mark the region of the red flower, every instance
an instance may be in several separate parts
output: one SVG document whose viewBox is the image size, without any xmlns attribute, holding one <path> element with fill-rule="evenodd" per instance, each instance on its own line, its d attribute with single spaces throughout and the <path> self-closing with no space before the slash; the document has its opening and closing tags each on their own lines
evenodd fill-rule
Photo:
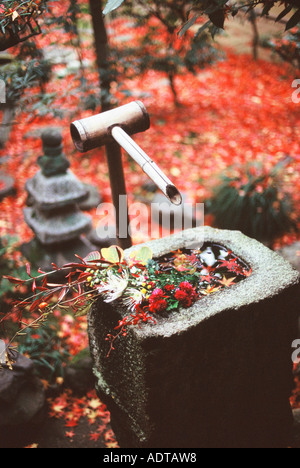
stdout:
<svg viewBox="0 0 300 468">
<path fill-rule="evenodd" d="M 175 293 L 175 297 L 180 303 L 183 307 L 187 308 L 191 306 L 192 302 L 192 300 L 188 293 L 180 289 L 178 289 Z"/>
<path fill-rule="evenodd" d="M 149 299 L 149 309 L 151 313 L 157 313 L 165 311 L 167 307 L 167 302 L 165 299 L 164 293 L 162 289 L 156 288 L 151 295 Z"/>
<path fill-rule="evenodd" d="M 174 290 L 175 288 L 175 286 L 170 284 L 166 285 L 165 285 L 164 289 L 168 292 L 170 292 Z"/>
<path fill-rule="evenodd" d="M 179 287 L 180 289 L 186 292 L 192 292 L 194 291 L 194 287 L 187 281 L 183 282 L 179 285 Z"/>
<path fill-rule="evenodd" d="M 167 307 L 167 301 L 165 300 L 157 300 L 159 301 L 155 301 L 151 303 L 150 302 L 149 309 L 152 314 L 153 313 L 159 313 L 165 311 Z"/>
<path fill-rule="evenodd" d="M 165 298 L 163 290 L 159 288 L 156 288 L 152 293 L 149 300 L 150 303 L 156 301 L 160 300 Z"/>
<path fill-rule="evenodd" d="M 197 299 L 197 294 L 194 287 L 187 281 L 180 283 L 179 288 L 175 293 L 175 297 L 180 303 L 183 307 L 187 308 L 191 306 L 194 301 L 195 303 L 196 297 Z"/>
</svg>

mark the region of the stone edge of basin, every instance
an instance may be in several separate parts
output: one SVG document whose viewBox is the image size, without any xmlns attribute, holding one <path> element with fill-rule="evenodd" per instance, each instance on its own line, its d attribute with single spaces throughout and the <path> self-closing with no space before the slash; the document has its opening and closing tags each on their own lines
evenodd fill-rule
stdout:
<svg viewBox="0 0 300 468">
<path fill-rule="evenodd" d="M 300 274 L 285 260 L 278 254 L 257 241 L 246 236 L 239 231 L 221 230 L 208 227 L 201 227 L 183 231 L 174 235 L 135 246 L 125 251 L 125 260 L 129 257 L 130 253 L 143 246 L 151 248 L 155 259 L 170 252 L 183 248 L 188 248 L 198 242 L 201 246 L 204 242 L 216 242 L 230 249 L 239 257 L 250 265 L 252 269 L 252 276 L 229 288 L 202 299 L 188 309 L 181 309 L 167 318 L 158 320 L 157 324 L 142 326 L 133 331 L 141 338 L 160 336 L 170 336 L 176 333 L 180 333 L 192 326 L 196 326 L 200 322 L 225 310 L 239 309 L 245 306 L 276 296 L 282 291 L 300 283 Z M 118 305 L 119 312 L 124 316 L 124 309 Z"/>
</svg>

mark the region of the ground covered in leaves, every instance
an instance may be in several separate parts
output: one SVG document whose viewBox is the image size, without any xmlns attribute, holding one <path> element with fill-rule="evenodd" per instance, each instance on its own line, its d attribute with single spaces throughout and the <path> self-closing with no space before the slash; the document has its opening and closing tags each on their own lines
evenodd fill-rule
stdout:
<svg viewBox="0 0 300 468">
<path fill-rule="evenodd" d="M 292 82 L 297 74 L 284 64 L 276 64 L 265 61 L 255 61 L 248 55 L 236 55 L 228 50 L 226 58 L 196 75 L 186 74 L 175 78 L 181 107 L 174 106 L 172 94 L 163 73 L 151 71 L 133 80 L 123 82 L 115 91 L 116 99 L 123 104 L 134 99 L 141 99 L 145 104 L 151 116 L 151 129 L 145 133 L 136 136 L 136 140 L 186 194 L 190 200 L 198 203 L 205 202 L 212 192 L 212 188 L 219 182 L 219 175 L 232 164 L 238 167 L 250 162 L 261 162 L 266 169 L 272 168 L 288 154 L 291 158 L 285 173 L 285 190 L 291 191 L 297 210 L 299 206 L 299 193 L 300 144 L 299 139 L 300 105 L 292 102 Z M 40 130 L 47 126 L 59 126 L 64 134 L 64 149 L 71 163 L 71 169 L 81 180 L 98 186 L 105 201 L 111 201 L 108 173 L 104 149 L 98 149 L 83 155 L 75 150 L 70 136 L 69 127 L 71 121 L 91 115 L 91 111 L 82 110 L 85 91 L 80 82 L 81 72 L 61 74 L 66 65 L 56 64 L 51 82 L 46 87 L 47 94 L 56 94 L 51 107 L 61 110 L 62 118 L 55 118 L 51 114 L 40 116 L 26 113 L 25 107 L 18 115 L 6 148 L 0 152 L 1 169 L 15 177 L 17 196 L 4 199 L 0 204 L 1 213 L 0 234 L 14 234 L 23 242 L 32 238 L 32 233 L 25 223 L 22 211 L 26 201 L 25 182 L 37 172 L 36 159 L 42 152 Z M 129 202 L 135 200 L 134 195 L 140 191 L 141 182 L 145 180 L 142 171 L 124 156 L 124 163 Z M 94 85 L 98 83 L 98 75 L 93 67 L 94 57 L 91 40 L 87 40 L 82 51 L 83 57 L 90 66 L 84 71 L 87 82 Z M 54 31 L 38 39 L 42 48 L 53 50 L 55 41 L 59 42 L 59 32 Z M 111 25 L 111 33 L 118 37 L 118 29 L 123 32 L 124 24 L 116 21 Z M 295 236 L 281 239 L 279 243 L 290 243 Z M 134 241 L 139 242 L 147 239 L 139 233 Z M 95 210 L 92 214 L 96 226 L 98 220 Z M 123 96 L 130 93 L 130 97 Z"/>
<path fill-rule="evenodd" d="M 70 390 L 65 390 L 57 397 L 48 398 L 46 410 L 47 414 L 43 423 L 35 427 L 28 426 L 19 428 L 1 435 L 1 448 L 118 448 L 115 436 L 110 426 L 110 414 L 105 406 L 97 397 L 94 390 L 90 392 L 84 397 L 75 397 Z"/>
<path fill-rule="evenodd" d="M 300 105 L 292 102 L 292 82 L 296 75 L 285 65 L 260 60 L 256 62 L 248 55 L 237 55 L 228 49 L 226 58 L 195 76 L 191 74 L 180 75 L 175 80 L 181 105 L 175 106 L 166 78 L 162 73 L 151 71 L 131 81 L 127 81 L 115 89 L 116 99 L 123 104 L 134 99 L 142 99 L 151 115 L 151 127 L 148 132 L 136 136 L 136 140 L 187 195 L 190 200 L 198 203 L 205 202 L 223 171 L 231 165 L 240 166 L 248 162 L 259 161 L 267 170 L 273 167 L 287 154 L 291 159 L 284 176 L 285 189 L 291 194 L 299 217 L 300 172 Z M 64 150 L 71 163 L 71 169 L 81 181 L 93 184 L 99 188 L 104 201 L 111 202 L 108 173 L 104 150 L 99 149 L 82 156 L 76 152 L 70 137 L 69 128 L 70 121 L 90 115 L 92 111 L 82 111 L 82 100 L 86 98 L 84 89 L 79 93 L 81 75 L 79 71 L 64 73 L 65 64 L 59 63 L 55 66 L 53 78 L 46 87 L 46 92 L 56 96 L 52 105 L 60 109 L 62 118 L 54 117 L 50 114 L 41 116 L 27 113 L 25 106 L 18 114 L 8 144 L 0 153 L 0 169 L 15 178 L 16 195 L 6 198 L 0 202 L 0 236 L 10 235 L 16 236 L 19 244 L 29 241 L 34 236 L 24 221 L 23 212 L 27 196 L 24 186 L 27 179 L 33 177 L 39 168 L 35 162 L 42 153 L 40 134 L 45 126 L 57 126 L 61 128 L 64 136 Z M 109 425 L 109 413 L 93 392 L 83 397 L 77 397 L 65 388 L 60 395 L 48 399 L 48 424 L 43 432 L 31 440 L 24 441 L 24 447 L 71 447 L 75 446 L 118 447 Z M 58 318 L 61 333 L 67 340 L 72 355 L 87 347 L 86 324 L 83 318 L 79 325 L 71 318 Z M 124 164 L 129 200 L 129 204 L 134 201 L 144 179 L 141 171 L 124 156 Z M 87 83 L 97 86 L 98 76 L 93 64 L 95 59 L 91 41 L 88 37 L 84 42 L 82 52 L 87 67 L 84 72 Z M 49 50 L 57 49 L 58 56 L 62 47 L 60 31 L 53 30 L 37 39 L 42 47 Z M 300 239 L 293 233 L 277 240 L 277 246 L 286 245 Z M 124 32 L 124 22 L 115 20 L 110 26 L 110 34 Z M 293 408 L 300 408 L 300 389 L 299 384 L 292 399 Z M 139 233 L 134 238 L 135 243 L 148 240 L 149 236 Z M 15 262 L 23 262 L 18 250 L 13 253 Z M 95 209 L 91 213 L 95 227 L 98 221 Z M 211 221 L 207 216 L 206 223 Z"/>
</svg>

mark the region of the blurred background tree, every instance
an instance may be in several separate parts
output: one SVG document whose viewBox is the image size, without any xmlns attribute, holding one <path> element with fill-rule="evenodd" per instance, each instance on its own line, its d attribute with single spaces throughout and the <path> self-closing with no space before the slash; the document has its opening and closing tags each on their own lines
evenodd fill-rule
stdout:
<svg viewBox="0 0 300 468">
<path fill-rule="evenodd" d="M 0 130 L 0 148 L 4 148 L 10 134 L 11 127 L 15 119 L 16 113 L 21 111 L 27 106 L 33 106 L 46 99 L 45 84 L 51 79 L 51 63 L 45 59 L 42 51 L 38 48 L 34 42 L 29 41 L 21 44 L 18 53 L 8 61 L 8 63 L 0 67 L 0 79 L 4 81 L 6 85 L 6 102 L 0 105 L 3 112 Z M 37 88 L 37 92 L 29 95 L 26 91 L 33 88 Z"/>
<path fill-rule="evenodd" d="M 300 70 L 300 26 L 298 25 L 291 29 L 286 32 L 283 37 L 278 37 L 272 38 L 264 42 L 264 46 L 269 48 L 284 61 L 289 63 L 291 65 L 296 69 Z"/>
<path fill-rule="evenodd" d="M 273 7 L 282 7 L 280 14 L 274 19 L 278 21 L 292 13 L 287 23 L 287 29 L 292 28 L 300 22 L 300 9 L 299 0 L 239 0 L 233 4 L 229 4 L 228 0 L 192 0 L 184 18 L 182 16 L 182 28 L 181 32 L 184 33 L 200 21 L 200 25 L 197 34 L 198 34 L 213 25 L 218 28 L 224 29 L 225 19 L 231 16 L 235 16 L 240 12 L 249 12 L 257 8 L 260 12 L 261 16 L 268 16 Z M 123 4 L 127 4 L 129 0 L 108 0 L 104 11 L 104 15 L 112 12 Z M 157 2 L 161 5 L 170 5 L 174 2 L 166 0 L 166 1 Z M 138 0 L 134 0 L 134 4 L 137 5 L 141 2 Z M 203 25 L 203 19 L 207 20 Z"/>
<path fill-rule="evenodd" d="M 114 63 L 118 63 L 118 68 L 121 76 L 133 78 L 138 75 L 150 70 L 164 72 L 169 81 L 170 88 L 176 105 L 180 104 L 179 92 L 175 84 L 175 79 L 177 75 L 189 72 L 194 73 L 213 63 L 222 56 L 221 52 L 214 43 L 212 38 L 217 32 L 217 28 L 211 24 L 210 31 L 205 31 L 201 34 L 196 34 L 192 29 L 179 37 L 178 32 L 185 21 L 189 11 L 192 7 L 193 2 L 183 0 L 162 2 L 158 0 L 127 0 L 121 9 L 120 14 L 128 19 L 128 29 L 137 28 L 139 32 L 139 42 L 130 46 L 130 39 L 118 46 L 114 45 L 111 58 Z"/>
</svg>

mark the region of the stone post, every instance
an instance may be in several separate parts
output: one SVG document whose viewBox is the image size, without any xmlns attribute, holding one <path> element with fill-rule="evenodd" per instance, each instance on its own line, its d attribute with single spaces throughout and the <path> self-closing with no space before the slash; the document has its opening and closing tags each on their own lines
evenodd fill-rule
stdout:
<svg viewBox="0 0 300 468">
<path fill-rule="evenodd" d="M 284 259 L 255 240 L 250 239 L 239 232 L 216 230 L 206 227 L 193 229 L 170 237 L 147 243 L 156 258 L 169 252 L 189 246 L 191 241 L 203 240 L 224 245 L 252 267 L 253 275 L 236 285 L 200 300 L 191 308 L 172 313 L 168 318 L 159 318 L 156 324 L 145 324 L 130 331 L 126 337 L 121 337 L 107 359 L 108 344 L 105 340 L 107 333 L 114 333 L 114 328 L 120 319 L 129 313 L 119 305 L 99 302 L 89 314 L 89 334 L 97 391 L 110 410 L 112 425 L 121 448 L 230 448 L 287 447 L 292 428 L 292 414 L 289 402 L 293 384 L 292 365 L 292 342 L 297 336 L 296 326 L 299 303 L 299 274 Z"/>
</svg>

